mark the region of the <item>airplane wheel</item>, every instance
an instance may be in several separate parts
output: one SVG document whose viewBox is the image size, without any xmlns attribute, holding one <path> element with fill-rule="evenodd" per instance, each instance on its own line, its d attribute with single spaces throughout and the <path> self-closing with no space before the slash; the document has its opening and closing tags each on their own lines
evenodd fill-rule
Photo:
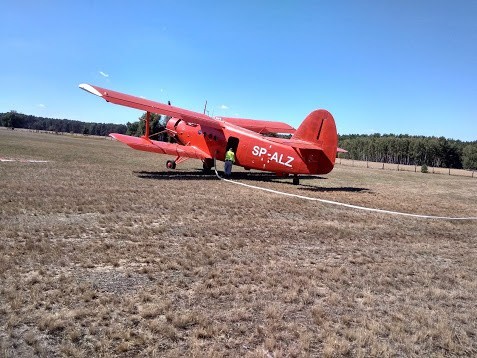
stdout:
<svg viewBox="0 0 477 358">
<path fill-rule="evenodd" d="M 176 167 L 176 162 L 174 161 L 168 160 L 166 163 L 166 167 L 169 169 L 175 169 Z"/>
<path fill-rule="evenodd" d="M 213 166 L 213 161 L 207 160 L 207 159 L 203 161 L 203 170 L 205 173 L 209 173 L 211 170 Z"/>
<path fill-rule="evenodd" d="M 203 170 L 205 173 L 209 173 L 211 171 L 211 167 L 205 162 L 203 164 Z"/>
<path fill-rule="evenodd" d="M 295 175 L 293 178 L 293 185 L 299 185 L 299 177 Z"/>
</svg>

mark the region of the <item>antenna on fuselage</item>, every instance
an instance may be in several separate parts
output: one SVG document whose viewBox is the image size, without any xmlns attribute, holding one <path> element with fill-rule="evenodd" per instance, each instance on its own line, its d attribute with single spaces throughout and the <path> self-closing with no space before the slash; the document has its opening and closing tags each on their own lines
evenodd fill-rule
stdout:
<svg viewBox="0 0 477 358">
<path fill-rule="evenodd" d="M 207 101 L 206 99 L 203 113 L 205 116 L 206 112 L 207 106 Z"/>
</svg>

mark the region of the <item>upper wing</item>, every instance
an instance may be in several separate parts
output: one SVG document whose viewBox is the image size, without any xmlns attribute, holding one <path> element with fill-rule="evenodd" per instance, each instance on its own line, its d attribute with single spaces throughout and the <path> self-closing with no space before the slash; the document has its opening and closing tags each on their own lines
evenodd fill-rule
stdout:
<svg viewBox="0 0 477 358">
<path fill-rule="evenodd" d="M 218 117 L 223 121 L 239 126 L 252 131 L 263 134 L 272 133 L 294 133 L 296 130 L 288 124 L 280 122 L 273 121 L 269 121 L 246 119 L 240 118 L 222 117 Z"/>
<path fill-rule="evenodd" d="M 117 140 L 126 144 L 132 148 L 138 150 L 184 157 L 204 160 L 204 159 L 213 158 L 208 154 L 194 146 L 186 146 L 177 144 L 146 139 L 142 137 L 136 137 L 113 133 L 109 135 Z"/>
<path fill-rule="evenodd" d="M 134 96 L 125 94 L 118 92 L 87 84 L 80 84 L 79 87 L 88 92 L 103 98 L 108 102 L 138 109 L 153 113 L 161 114 L 174 117 L 179 118 L 185 121 L 218 129 L 222 128 L 221 122 L 205 115 L 184 109 Z"/>
</svg>

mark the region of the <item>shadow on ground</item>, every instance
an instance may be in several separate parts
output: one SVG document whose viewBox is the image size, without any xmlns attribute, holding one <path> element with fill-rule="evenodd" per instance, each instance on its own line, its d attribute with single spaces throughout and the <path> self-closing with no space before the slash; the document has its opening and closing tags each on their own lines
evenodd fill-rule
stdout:
<svg viewBox="0 0 477 358">
<path fill-rule="evenodd" d="M 213 171 L 206 173 L 202 170 L 199 169 L 195 170 L 182 170 L 150 172 L 146 171 L 133 171 L 139 178 L 162 180 L 169 180 L 173 179 L 180 180 L 191 180 L 204 179 L 202 180 L 218 179 Z M 260 181 L 268 181 L 286 183 L 288 184 L 287 180 L 288 178 L 291 185 L 293 176 L 285 177 L 278 177 L 275 173 L 261 172 L 234 172 L 229 179 Z M 300 175 L 299 179 L 327 179 L 323 177 L 307 175 Z M 224 173 L 219 170 L 219 176 L 224 177 Z"/>
<path fill-rule="evenodd" d="M 157 171 L 152 172 L 148 171 L 135 171 L 134 174 L 143 179 L 164 180 L 218 180 L 215 174 L 213 171 L 206 173 L 199 169 L 195 170 L 182 170 L 169 171 Z M 237 180 L 242 180 L 262 182 L 268 182 L 279 183 L 287 185 L 293 185 L 292 180 L 293 176 L 285 177 L 277 177 L 274 173 L 260 172 L 234 172 L 230 179 Z M 298 187 L 300 190 L 304 190 L 320 192 L 360 192 L 369 191 L 369 189 L 352 187 L 322 187 L 306 184 L 301 180 L 314 179 L 324 180 L 328 178 L 318 176 L 304 175 L 299 175 L 301 183 Z M 219 175 L 223 177 L 223 172 L 219 172 Z"/>
<path fill-rule="evenodd" d="M 299 189 L 301 190 L 317 192 L 371 192 L 370 189 L 365 188 L 353 187 L 321 187 L 304 184 L 301 184 Z"/>
<path fill-rule="evenodd" d="M 135 171 L 133 172 L 137 177 L 145 179 L 164 180 L 218 180 L 214 172 L 206 173 L 201 170 L 182 170 L 178 170 L 164 171 L 157 171 L 152 172 L 148 171 Z"/>
</svg>

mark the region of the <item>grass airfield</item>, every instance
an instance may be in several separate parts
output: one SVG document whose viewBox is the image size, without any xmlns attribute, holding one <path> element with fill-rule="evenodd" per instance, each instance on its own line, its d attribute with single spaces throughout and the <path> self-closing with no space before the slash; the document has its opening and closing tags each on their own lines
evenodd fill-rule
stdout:
<svg viewBox="0 0 477 358">
<path fill-rule="evenodd" d="M 181 164 L 174 172 L 164 169 L 168 157 L 135 151 L 117 142 L 101 138 L 36 133 L 0 128 L 0 158 L 49 160 L 45 163 L 0 162 L 0 357 L 82 357 L 89 356 L 116 357 L 237 356 L 254 357 L 359 356 L 471 356 L 477 354 L 477 222 L 422 219 L 366 212 L 268 193 L 220 181 L 213 175 L 201 176 L 201 161 L 190 160 Z M 291 186 L 291 179 L 279 179 L 256 171 L 249 174 L 234 166 L 238 181 L 290 193 L 389 210 L 437 216 L 477 216 L 477 182 L 476 178 L 368 169 L 337 165 L 330 175 L 301 180 L 301 186 Z"/>
</svg>

